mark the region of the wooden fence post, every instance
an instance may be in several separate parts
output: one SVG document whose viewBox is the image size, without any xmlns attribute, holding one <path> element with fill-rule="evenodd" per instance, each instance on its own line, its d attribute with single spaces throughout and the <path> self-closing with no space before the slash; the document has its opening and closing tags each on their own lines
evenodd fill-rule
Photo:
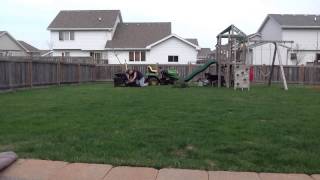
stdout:
<svg viewBox="0 0 320 180">
<path fill-rule="evenodd" d="M 305 74 L 305 69 L 304 65 L 301 65 L 299 68 L 299 82 L 302 84 L 304 84 Z"/>
<path fill-rule="evenodd" d="M 311 76 L 310 77 L 311 81 L 311 85 L 315 85 L 316 84 L 314 80 L 315 80 L 315 66 L 313 66 L 310 68 L 311 72 Z"/>
<path fill-rule="evenodd" d="M 93 66 L 93 77 L 92 81 L 95 82 L 96 80 L 96 68 L 97 66 L 95 64 L 91 66 Z"/>
<path fill-rule="evenodd" d="M 33 62 L 31 58 L 30 61 L 28 63 L 29 69 L 28 67 L 29 71 L 29 86 L 32 87 L 33 87 Z"/>
<path fill-rule="evenodd" d="M 107 80 L 108 76 L 107 71 L 107 66 L 105 64 L 104 67 L 105 80 Z"/>
<path fill-rule="evenodd" d="M 77 79 L 78 77 L 78 82 L 80 85 L 81 81 L 81 64 L 79 63 L 77 67 L 77 72 L 78 70 L 77 77 L 78 75 Z"/>
<path fill-rule="evenodd" d="M 271 71 L 268 66 L 264 65 L 263 65 L 262 69 L 264 69 L 264 73 L 265 73 L 263 76 L 264 82 L 267 83 L 268 82 L 268 78 L 267 73 L 268 75 L 268 68 L 269 70 L 269 76 L 271 76 Z"/>
<path fill-rule="evenodd" d="M 57 59 L 57 65 L 56 72 L 57 78 L 56 76 L 57 80 L 57 85 L 60 85 L 60 80 L 61 76 L 60 78 L 60 71 L 61 71 L 60 67 L 61 69 L 60 64 L 60 59 Z"/>
<path fill-rule="evenodd" d="M 192 71 L 192 66 L 191 62 L 188 62 L 188 73 L 186 74 L 190 74 Z"/>
<path fill-rule="evenodd" d="M 10 90 L 12 87 L 12 64 L 13 62 L 8 61 L 8 84 Z"/>
</svg>

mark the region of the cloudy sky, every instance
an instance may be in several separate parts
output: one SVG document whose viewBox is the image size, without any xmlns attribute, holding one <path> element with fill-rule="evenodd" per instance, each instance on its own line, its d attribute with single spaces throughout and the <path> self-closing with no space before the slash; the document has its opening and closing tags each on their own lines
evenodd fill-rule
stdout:
<svg viewBox="0 0 320 180">
<path fill-rule="evenodd" d="M 0 30 L 5 30 L 11 33 L 17 39 L 26 41 L 39 48 L 47 49 L 50 35 L 46 28 L 57 14 L 60 10 L 109 9 L 121 9 L 123 20 L 127 22 L 152 21 L 157 21 L 172 22 L 173 33 L 186 38 L 198 38 L 199 42 L 202 47 L 213 47 L 215 43 L 215 36 L 230 24 L 234 24 L 248 34 L 255 33 L 268 13 L 294 14 L 320 14 L 320 0 L 227 0 L 167 0 L 73 0 L 1 0 L 0 11 Z"/>
</svg>

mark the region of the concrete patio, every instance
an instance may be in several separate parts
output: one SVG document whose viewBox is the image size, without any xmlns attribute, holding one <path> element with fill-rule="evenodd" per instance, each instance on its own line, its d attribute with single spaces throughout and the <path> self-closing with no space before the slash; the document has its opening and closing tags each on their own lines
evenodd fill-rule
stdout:
<svg viewBox="0 0 320 180">
<path fill-rule="evenodd" d="M 153 168 L 133 167 L 114 167 L 110 165 L 78 163 L 72 163 L 57 161 L 38 160 L 28 159 L 20 159 L 11 166 L 0 173 L 0 180 L 320 180 L 320 175 L 292 174 L 266 173 L 240 172 L 214 171 L 193 170 L 175 169 L 162 169 L 158 170 Z"/>
</svg>

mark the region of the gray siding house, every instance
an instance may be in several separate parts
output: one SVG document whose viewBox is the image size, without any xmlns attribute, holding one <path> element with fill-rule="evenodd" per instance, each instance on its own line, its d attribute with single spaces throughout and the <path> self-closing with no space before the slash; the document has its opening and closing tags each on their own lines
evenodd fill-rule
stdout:
<svg viewBox="0 0 320 180">
<path fill-rule="evenodd" d="M 315 62 L 320 62 L 320 16 L 318 15 L 285 14 L 269 14 L 265 19 L 259 29 L 257 33 L 251 37 L 256 39 L 256 38 L 264 40 L 271 40 L 294 41 L 294 44 L 288 43 L 283 46 L 279 48 L 283 65 L 291 65 L 312 64 Z M 257 47 L 253 49 L 252 59 L 252 63 L 257 65 L 262 64 L 270 65 L 272 60 L 274 48 L 272 44 L 265 43 L 265 45 Z M 278 57 L 276 63 L 278 63 Z"/>
<path fill-rule="evenodd" d="M 27 43 L 23 41 L 19 41 L 17 40 L 6 31 L 0 31 L 0 56 L 40 56 L 40 50 Z"/>
</svg>

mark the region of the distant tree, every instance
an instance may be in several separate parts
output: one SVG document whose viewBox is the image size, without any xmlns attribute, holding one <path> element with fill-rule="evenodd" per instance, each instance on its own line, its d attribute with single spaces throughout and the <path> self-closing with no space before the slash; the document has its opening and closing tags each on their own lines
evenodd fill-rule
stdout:
<svg viewBox="0 0 320 180">
<path fill-rule="evenodd" d="M 295 65 L 299 65 L 302 64 L 305 57 L 306 56 L 304 52 L 302 52 L 302 49 L 301 49 L 299 44 L 296 44 L 295 48 L 296 56 L 295 61 Z"/>
<path fill-rule="evenodd" d="M 53 49 L 53 45 L 54 45 L 53 41 L 47 41 L 47 45 L 50 51 L 51 50 Z"/>
</svg>

